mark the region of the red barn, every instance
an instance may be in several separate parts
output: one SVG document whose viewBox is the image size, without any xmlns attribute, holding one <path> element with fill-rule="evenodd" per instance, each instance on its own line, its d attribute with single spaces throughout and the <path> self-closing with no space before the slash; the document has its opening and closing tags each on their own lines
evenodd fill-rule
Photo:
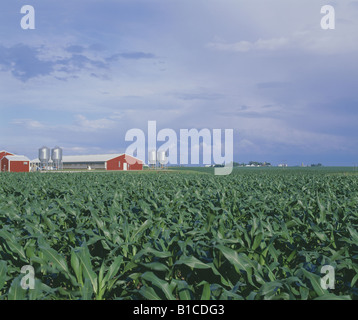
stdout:
<svg viewBox="0 0 358 320">
<path fill-rule="evenodd" d="M 63 169 L 89 169 L 87 168 L 95 169 L 99 169 L 112 171 L 117 170 L 125 171 L 132 170 L 143 170 L 143 161 L 129 155 L 125 154 L 106 154 L 104 155 L 89 155 L 67 156 L 63 156 L 62 162 L 63 164 Z"/>
<path fill-rule="evenodd" d="M 30 161 L 27 157 L 23 156 L 13 155 L 6 155 L 1 159 L 0 163 L 1 167 L 1 171 L 10 172 L 29 172 L 30 170 Z"/>
<path fill-rule="evenodd" d="M 0 152 L 0 162 L 1 160 L 4 156 L 11 155 L 15 155 L 11 153 L 4 150 L 3 150 L 1 151 Z"/>
<path fill-rule="evenodd" d="M 124 154 L 123 154 L 119 156 L 111 159 L 107 161 L 107 164 L 106 169 L 109 170 L 124 170 L 122 171 L 131 170 L 142 170 L 143 168 L 143 161 L 140 160 L 131 156 Z"/>
<path fill-rule="evenodd" d="M 1 166 L 1 162 L 2 158 L 8 155 L 15 155 L 11 153 L 4 150 L 1 150 L 0 153 L 0 171 L 3 171 L 3 167 Z"/>
</svg>

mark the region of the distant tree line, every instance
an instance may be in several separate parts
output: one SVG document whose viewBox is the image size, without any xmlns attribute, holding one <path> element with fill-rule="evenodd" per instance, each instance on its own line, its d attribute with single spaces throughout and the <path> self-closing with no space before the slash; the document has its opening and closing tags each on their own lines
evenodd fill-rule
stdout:
<svg viewBox="0 0 358 320">
<path fill-rule="evenodd" d="M 241 163 L 235 162 L 233 163 L 234 167 L 245 166 L 249 165 L 252 166 L 250 165 L 259 166 L 271 166 L 271 163 L 267 162 L 260 162 L 254 161 L 250 161 L 247 163 Z"/>
<path fill-rule="evenodd" d="M 320 163 L 316 163 L 318 164 L 311 164 L 311 167 L 320 167 L 324 166 Z"/>
</svg>

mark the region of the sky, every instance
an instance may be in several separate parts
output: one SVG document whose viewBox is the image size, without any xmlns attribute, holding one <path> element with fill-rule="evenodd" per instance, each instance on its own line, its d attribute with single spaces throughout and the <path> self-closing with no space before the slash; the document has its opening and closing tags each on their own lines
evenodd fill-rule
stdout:
<svg viewBox="0 0 358 320">
<path fill-rule="evenodd" d="M 73 1 L 35 0 L 2 0 L 0 6 L 0 148 L 36 159 L 40 147 L 62 147 L 64 155 L 122 153 L 131 143 L 125 140 L 126 131 L 137 127 L 147 133 L 148 121 L 156 121 L 158 130 L 168 128 L 177 132 L 181 129 L 232 129 L 234 133 L 234 158 L 235 162 L 265 161 L 276 165 L 283 162 L 293 165 L 320 163 L 327 166 L 350 166 L 358 164 L 358 1 L 342 0 L 334 2 L 317 0 L 80 0 Z M 35 29 L 22 30 L 20 23 L 23 16 L 20 11 L 25 3 L 35 8 Z M 330 4 L 335 10 L 335 30 L 321 29 L 321 8 Z"/>
</svg>

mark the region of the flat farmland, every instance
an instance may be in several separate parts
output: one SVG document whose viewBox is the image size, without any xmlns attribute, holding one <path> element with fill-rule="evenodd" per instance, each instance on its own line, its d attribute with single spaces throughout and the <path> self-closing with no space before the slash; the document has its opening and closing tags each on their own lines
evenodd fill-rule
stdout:
<svg viewBox="0 0 358 320">
<path fill-rule="evenodd" d="M 161 172 L 105 172 L 0 174 L 0 300 L 104 299 L 139 300 L 252 300 L 275 299 L 297 300 L 326 299 L 358 299 L 358 174 L 351 168 L 267 168 L 237 168 L 228 176 L 214 176 L 212 169 L 198 168 L 179 168 Z M 34 272 L 33 288 L 23 289 L 21 268 L 29 265 Z M 334 282 L 325 280 L 326 288 L 322 283 L 322 266 L 330 266 L 334 273 Z"/>
</svg>

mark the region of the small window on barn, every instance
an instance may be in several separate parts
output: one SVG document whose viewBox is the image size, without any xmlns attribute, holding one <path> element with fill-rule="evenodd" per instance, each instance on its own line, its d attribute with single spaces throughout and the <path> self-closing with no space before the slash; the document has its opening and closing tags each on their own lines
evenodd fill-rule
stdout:
<svg viewBox="0 0 358 320">
<path fill-rule="evenodd" d="M 25 162 L 22 164 L 27 165 L 28 165 L 28 162 Z"/>
<path fill-rule="evenodd" d="M 120 169 L 121 163 L 121 162 L 119 161 L 118 166 Z"/>
</svg>

